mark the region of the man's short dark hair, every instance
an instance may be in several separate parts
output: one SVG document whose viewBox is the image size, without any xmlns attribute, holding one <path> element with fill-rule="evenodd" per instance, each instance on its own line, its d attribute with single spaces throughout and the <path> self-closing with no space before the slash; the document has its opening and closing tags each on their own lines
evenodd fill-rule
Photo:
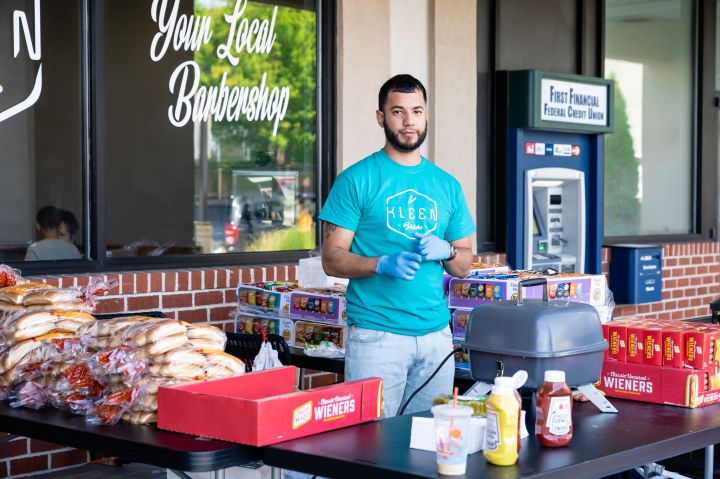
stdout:
<svg viewBox="0 0 720 479">
<path fill-rule="evenodd" d="M 412 93 L 416 91 L 421 91 L 425 102 L 427 102 L 427 95 L 426 90 L 422 83 L 411 75 L 405 74 L 401 74 L 394 76 L 385 82 L 380 89 L 379 94 L 379 111 L 383 111 L 384 104 L 386 103 L 389 93 L 394 91 L 404 93 Z"/>
<path fill-rule="evenodd" d="M 48 230 L 53 229 L 58 227 L 62 220 L 62 216 L 61 211 L 57 208 L 53 206 L 43 206 L 38 212 L 36 217 L 36 221 L 39 226 L 44 229 Z"/>
<path fill-rule="evenodd" d="M 68 232 L 71 237 L 75 235 L 79 227 L 78 221 L 75 215 L 71 212 L 67 210 L 60 210 L 61 216 L 61 221 L 66 225 Z"/>
</svg>

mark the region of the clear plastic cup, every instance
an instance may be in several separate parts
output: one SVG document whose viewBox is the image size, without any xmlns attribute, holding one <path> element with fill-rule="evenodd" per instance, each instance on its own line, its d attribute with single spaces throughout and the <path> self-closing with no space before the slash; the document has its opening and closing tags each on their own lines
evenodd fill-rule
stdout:
<svg viewBox="0 0 720 479">
<path fill-rule="evenodd" d="M 468 454 L 468 438 L 470 430 L 470 420 L 473 410 L 470 406 L 445 404 L 433 406 L 431 410 L 434 416 L 435 428 L 436 456 L 438 469 L 438 473 L 444 475 L 460 475 L 465 474 Z"/>
</svg>

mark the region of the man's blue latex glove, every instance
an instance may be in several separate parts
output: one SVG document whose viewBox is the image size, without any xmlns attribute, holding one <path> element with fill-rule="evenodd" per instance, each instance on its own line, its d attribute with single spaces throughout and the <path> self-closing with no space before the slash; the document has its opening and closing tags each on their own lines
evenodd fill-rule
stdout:
<svg viewBox="0 0 720 479">
<path fill-rule="evenodd" d="M 423 261 L 443 261 L 449 258 L 451 254 L 451 246 L 449 242 L 444 240 L 433 234 L 425 234 L 415 233 L 414 236 L 419 241 L 414 251 L 421 256 Z"/>
<path fill-rule="evenodd" d="M 411 252 L 402 252 L 388 256 L 382 256 L 378 262 L 376 269 L 377 274 L 405 280 L 413 280 L 416 272 L 420 267 L 420 263 L 423 259 L 418 254 Z"/>
</svg>

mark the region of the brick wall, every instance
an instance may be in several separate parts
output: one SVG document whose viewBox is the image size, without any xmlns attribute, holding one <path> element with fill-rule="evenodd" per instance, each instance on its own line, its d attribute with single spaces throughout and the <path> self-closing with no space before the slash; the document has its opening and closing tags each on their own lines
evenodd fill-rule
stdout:
<svg viewBox="0 0 720 479">
<path fill-rule="evenodd" d="M 662 302 L 637 305 L 617 305 L 613 314 L 614 318 L 637 316 L 648 318 L 675 319 L 688 319 L 710 315 L 709 303 L 720 296 L 720 243 L 691 243 L 663 245 Z M 604 274 L 608 273 L 611 250 L 603 248 L 602 266 Z"/>
<path fill-rule="evenodd" d="M 296 268 L 292 265 L 235 268 L 215 268 L 145 272 L 109 273 L 105 278 L 118 281 L 118 288 L 98 300 L 97 313 L 127 312 L 149 310 L 160 310 L 170 317 L 191 322 L 211 322 L 231 331 L 233 327 L 231 316 L 237 302 L 235 288 L 239 282 L 249 282 L 296 279 Z M 709 315 L 708 305 L 720 292 L 720 243 L 667 244 L 663 248 L 663 301 L 644 305 L 617 305 L 614 317 L 641 316 L 680 319 Z M 39 474 L 50 469 L 66 468 L 85 463 L 89 457 L 86 452 L 25 438 L 20 438 L 0 445 L 0 477 L 15 477 L 28 474 Z M 308 371 L 305 377 L 304 388 L 317 387 L 333 383 L 342 378 L 332 374 Z M 39 279 L 58 286 L 85 286 L 89 279 L 87 275 L 43 277 Z M 506 264 L 506 255 L 493 253 L 480 255 L 476 260 L 489 264 Z M 602 270 L 607 275 L 611 251 L 602 249 Z"/>
</svg>

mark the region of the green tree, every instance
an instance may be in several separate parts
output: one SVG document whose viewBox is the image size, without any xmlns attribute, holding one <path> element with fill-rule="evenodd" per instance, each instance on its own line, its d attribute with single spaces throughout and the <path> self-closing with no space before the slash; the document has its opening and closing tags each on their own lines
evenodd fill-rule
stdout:
<svg viewBox="0 0 720 479">
<path fill-rule="evenodd" d="M 222 166 L 239 167 L 256 166 L 274 168 L 281 162 L 286 165 L 301 169 L 306 162 L 314 162 L 316 135 L 316 21 L 315 12 L 285 7 L 278 7 L 275 28 L 276 39 L 269 54 L 233 52 L 240 60 L 237 66 L 231 65 L 227 60 L 218 58 L 216 51 L 218 45 L 227 43 L 230 26 L 222 16 L 230 13 L 235 2 L 228 2 L 224 7 L 205 9 L 198 1 L 195 14 L 212 17 L 213 38 L 196 53 L 195 60 L 201 68 L 201 83 L 207 85 L 218 85 L 223 73 L 227 73 L 227 86 L 252 86 L 260 83 L 263 73 L 267 74 L 267 87 L 290 86 L 290 97 L 287 112 L 278 129 L 277 135 L 272 136 L 273 122 L 267 121 L 248 122 L 242 118 L 237 122 L 218 122 L 212 124 L 212 134 L 221 144 L 224 159 L 229 163 Z M 244 15 L 248 19 L 271 19 L 274 5 L 248 2 Z"/>
<path fill-rule="evenodd" d="M 604 235 L 609 236 L 619 236 L 637 234 L 639 229 L 640 211 L 640 202 L 637 197 L 638 191 L 638 170 L 639 162 L 634 153 L 633 141 L 630 131 L 626 109 L 626 101 L 615 80 L 615 102 L 614 106 L 615 124 L 615 132 L 605 136 L 604 195 Z"/>
</svg>

